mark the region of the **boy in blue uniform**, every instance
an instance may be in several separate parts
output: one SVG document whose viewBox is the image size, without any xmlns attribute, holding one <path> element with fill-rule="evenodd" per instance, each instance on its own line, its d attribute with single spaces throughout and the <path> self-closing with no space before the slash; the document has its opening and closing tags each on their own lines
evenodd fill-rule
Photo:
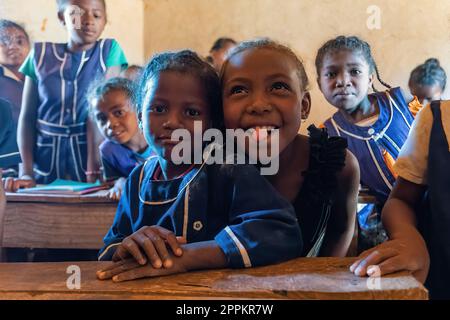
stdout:
<svg viewBox="0 0 450 320">
<path fill-rule="evenodd" d="M 157 155 L 134 170 L 129 177 L 112 226 L 104 239 L 105 245 L 99 256 L 100 261 L 112 259 L 115 263 L 97 273 L 98 279 L 129 280 L 149 276 L 165 275 L 199 269 L 229 267 L 250 267 L 274 263 L 300 256 L 302 250 L 302 240 L 300 230 L 292 206 L 277 193 L 252 165 L 208 165 L 205 159 L 202 165 L 175 164 L 171 157 L 173 148 L 179 143 L 171 140 L 173 130 L 184 128 L 192 134 L 195 121 L 200 121 L 203 128 L 222 128 L 223 124 L 220 83 L 216 72 L 209 64 L 190 51 L 173 52 L 155 56 L 145 70 L 140 91 L 141 97 L 137 110 L 145 138 Z"/>
<path fill-rule="evenodd" d="M 104 1 L 100 0 L 83 1 L 79 0 L 60 0 L 58 4 L 58 16 L 67 29 L 69 37 L 68 42 L 63 44 L 51 43 L 37 43 L 20 70 L 27 76 L 25 83 L 23 115 L 19 123 L 19 144 L 24 166 L 23 178 L 46 184 L 56 179 L 70 179 L 78 181 L 94 181 L 99 177 L 95 162 L 94 131 L 87 118 L 88 111 L 85 93 L 93 78 L 114 72 L 118 73 L 122 67 L 128 65 L 123 52 L 116 40 L 108 39 L 98 40 L 106 24 L 106 10 Z M 81 9 L 80 12 L 72 12 L 75 8 Z M 75 25 L 79 17 L 80 26 Z"/>
<path fill-rule="evenodd" d="M 138 127 L 138 121 L 133 98 L 135 87 L 132 81 L 124 78 L 111 78 L 113 79 L 99 81 L 93 84 L 88 93 L 88 99 L 90 107 L 90 114 L 96 123 L 98 128 L 105 140 L 99 147 L 103 169 L 103 173 L 105 180 L 111 181 L 115 180 L 114 187 L 110 189 L 109 196 L 114 199 L 119 199 L 126 179 L 134 168 L 149 158 L 151 151 L 142 133 Z"/>
</svg>

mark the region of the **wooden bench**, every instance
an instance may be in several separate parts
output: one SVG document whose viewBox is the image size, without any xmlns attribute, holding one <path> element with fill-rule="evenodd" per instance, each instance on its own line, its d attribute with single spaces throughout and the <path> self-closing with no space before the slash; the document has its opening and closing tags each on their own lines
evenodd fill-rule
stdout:
<svg viewBox="0 0 450 320">
<path fill-rule="evenodd" d="M 108 264 L 107 262 L 39 263 L 26 264 L 6 263 L 0 264 L 0 299 L 36 299 L 40 300 L 53 299 L 353 299 L 428 299 L 428 291 L 409 274 L 405 272 L 379 278 L 365 278 L 355 276 L 347 270 L 354 259 L 350 258 L 299 258 L 281 264 L 257 268 L 199 271 L 157 278 L 150 278 L 118 283 L 97 280 L 95 272 Z M 80 288 L 70 290 L 67 285 L 68 278 L 74 275 L 66 272 L 71 264 L 80 267 Z"/>
</svg>

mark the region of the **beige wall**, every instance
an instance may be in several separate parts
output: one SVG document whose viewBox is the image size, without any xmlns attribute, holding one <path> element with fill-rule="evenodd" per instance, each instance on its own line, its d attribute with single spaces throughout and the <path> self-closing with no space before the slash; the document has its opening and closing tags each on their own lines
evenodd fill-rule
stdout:
<svg viewBox="0 0 450 320">
<path fill-rule="evenodd" d="M 143 10 L 144 5 L 142 0 L 106 0 L 107 4 L 108 23 L 102 36 L 114 38 L 118 40 L 125 52 L 130 63 L 135 64 L 142 64 L 145 62 L 144 53 L 144 28 L 143 23 L 144 19 Z M 0 17 L 16 21 L 24 25 L 29 33 L 33 41 L 43 41 L 66 42 L 66 37 L 65 30 L 59 22 L 57 18 L 56 0 L 0 0 Z"/>
<path fill-rule="evenodd" d="M 206 54 L 214 40 L 221 36 L 229 36 L 241 40 L 259 36 L 268 36 L 291 46 L 305 61 L 312 84 L 313 110 L 309 121 L 319 122 L 334 112 L 333 108 L 328 105 L 317 88 L 315 77 L 314 60 L 317 50 L 323 42 L 340 34 L 355 34 L 367 40 L 371 45 L 383 79 L 389 83 L 407 88 L 407 82 L 411 69 L 431 56 L 438 57 L 450 76 L 450 0 L 250 0 L 145 0 L 145 53 L 147 57 L 160 50 L 189 47 Z M 369 16 L 366 12 L 367 7 L 374 4 L 381 8 L 381 30 L 367 30 L 366 21 Z M 450 90 L 446 89 L 446 97 L 450 99 Z"/>
<path fill-rule="evenodd" d="M 445 69 L 450 73 L 450 0 L 230 0 L 107 0 L 109 21 L 104 36 L 116 38 L 122 45 L 131 63 L 143 64 L 152 54 L 161 50 L 191 48 L 206 54 L 212 43 L 218 36 L 229 36 L 241 40 L 261 36 L 268 36 L 291 46 L 305 61 L 312 85 L 313 110 L 309 122 L 320 122 L 335 111 L 328 105 L 317 88 L 315 78 L 314 59 L 317 50 L 323 42 L 339 34 L 355 34 L 367 40 L 371 45 L 383 79 L 389 83 L 407 88 L 407 80 L 411 69 L 432 55 L 439 58 Z M 56 0 L 0 0 L 0 16 L 24 23 L 35 41 L 65 41 L 64 29 L 60 26 L 56 18 Z M 369 30 L 366 25 L 368 5 L 378 5 L 381 10 L 381 30 Z M 446 89 L 444 97 L 450 98 L 450 89 Z"/>
</svg>

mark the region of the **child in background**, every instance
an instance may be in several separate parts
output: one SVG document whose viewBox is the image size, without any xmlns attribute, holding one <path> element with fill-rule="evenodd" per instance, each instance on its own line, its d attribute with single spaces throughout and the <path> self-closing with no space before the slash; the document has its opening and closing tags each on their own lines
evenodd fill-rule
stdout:
<svg viewBox="0 0 450 320">
<path fill-rule="evenodd" d="M 18 71 L 20 67 L 29 53 L 30 49 L 30 41 L 27 33 L 24 28 L 14 22 L 8 20 L 0 19 L 0 98 L 7 100 L 13 105 L 12 114 L 14 123 L 17 126 L 21 105 L 25 76 Z"/>
<path fill-rule="evenodd" d="M 312 126 L 308 127 L 310 137 L 298 134 L 302 121 L 308 117 L 311 106 L 310 95 L 308 91 L 308 79 L 302 62 L 289 48 L 268 39 L 258 39 L 241 43 L 229 53 L 221 72 L 224 114 L 226 128 L 251 130 L 256 140 L 267 138 L 268 144 L 279 143 L 279 170 L 274 176 L 266 176 L 268 180 L 282 196 L 293 204 L 302 232 L 304 247 L 302 255 L 307 257 L 320 256 L 346 256 L 354 231 L 359 175 L 357 162 L 353 155 L 346 150 L 346 141 L 341 138 L 329 138 L 325 130 L 320 130 Z M 271 129 L 279 129 L 279 141 L 272 141 Z"/>
<path fill-rule="evenodd" d="M 418 66 L 411 72 L 408 84 L 411 93 L 418 98 L 419 102 L 424 106 L 434 100 L 441 100 L 441 94 L 445 91 L 447 77 L 445 71 L 440 65 L 439 60 L 432 58 L 428 59 L 422 64 Z"/>
<path fill-rule="evenodd" d="M 9 177 L 10 175 L 9 173 L 17 171 L 17 167 L 21 160 L 17 145 L 16 138 L 16 128 L 13 120 L 12 119 L 12 106 L 7 100 L 0 99 L 0 171 L 4 172 L 3 176 L 5 177 L 7 172 Z M 13 184 L 13 178 L 9 178 L 4 180 L 1 184 L 5 184 L 5 187 L 8 191 L 11 187 L 11 184 Z"/>
<path fill-rule="evenodd" d="M 219 73 L 220 71 L 223 63 L 226 57 L 227 52 L 236 46 L 237 42 L 234 40 L 230 38 L 218 38 L 214 43 L 211 49 L 210 50 L 209 55 L 207 58 L 208 62 L 210 62 Z"/>
<path fill-rule="evenodd" d="M 380 275 L 403 270 L 411 271 L 421 283 L 427 279 L 425 285 L 429 290 L 431 299 L 450 299 L 450 213 L 448 206 L 450 195 L 450 171 L 448 166 L 450 159 L 450 101 L 434 101 L 419 112 L 413 126 L 394 167 L 399 177 L 391 194 L 383 209 L 383 221 L 390 236 L 390 240 L 362 254 L 358 260 L 351 266 L 350 270 L 359 276 L 372 275 L 378 266 Z"/>
<path fill-rule="evenodd" d="M 138 81 L 143 69 L 141 66 L 135 65 L 130 65 L 126 70 L 122 71 L 121 76 L 122 77 L 128 79 L 132 81 Z"/>
<path fill-rule="evenodd" d="M 357 157 L 360 167 L 362 185 L 368 188 L 376 197 L 379 205 L 369 204 L 358 211 L 358 221 L 361 229 L 359 243 L 359 251 L 372 247 L 386 240 L 387 236 L 381 225 L 381 209 L 388 197 L 396 178 L 392 167 L 407 136 L 414 118 L 410 109 L 416 110 L 420 108 L 420 102 L 399 88 L 392 88 L 381 80 L 368 43 L 356 37 L 340 36 L 325 43 L 318 51 L 315 63 L 318 76 L 317 80 L 321 91 L 328 102 L 339 110 L 331 118 L 325 121 L 324 125 L 333 136 L 341 136 L 347 138 L 349 150 Z M 384 92 L 377 92 L 373 85 L 375 76 L 388 90 Z M 375 93 L 368 94 L 370 87 L 374 88 Z"/>
<path fill-rule="evenodd" d="M 222 128 L 223 124 L 219 78 L 215 70 L 192 51 L 184 51 L 159 54 L 152 59 L 144 71 L 139 92 L 138 115 L 145 138 L 157 154 L 131 173 L 119 204 L 115 220 L 104 240 L 105 244 L 99 258 L 103 260 L 112 258 L 116 263 L 97 273 L 98 278 L 105 279 L 113 277 L 113 281 L 123 281 L 149 276 L 158 276 L 198 269 L 232 267 L 249 267 L 274 263 L 293 258 L 301 253 L 302 244 L 300 230 L 291 206 L 279 196 L 253 165 L 233 165 L 207 164 L 208 155 L 206 151 L 203 164 L 175 164 L 171 154 L 178 142 L 170 138 L 176 129 L 186 129 L 193 137 L 194 123 L 202 125 L 202 132 L 209 128 Z M 189 156 L 194 158 L 194 152 L 202 152 L 201 143 L 199 150 L 192 148 Z"/>
<path fill-rule="evenodd" d="M 119 74 L 122 67 L 127 64 L 123 51 L 114 39 L 98 40 L 106 24 L 106 9 L 104 0 L 58 0 L 58 18 L 67 29 L 68 43 L 37 43 L 20 70 L 26 75 L 23 105 L 18 128 L 19 146 L 23 162 L 23 172 L 20 182 L 29 186 L 39 183 L 47 184 L 56 179 L 69 179 L 77 181 L 95 181 L 99 174 L 96 162 L 96 149 L 93 124 L 88 121 L 88 109 L 85 93 L 92 79 L 101 75 Z"/>
<path fill-rule="evenodd" d="M 96 123 L 98 128 L 103 136 L 106 140 L 99 147 L 103 169 L 104 179 L 110 181 L 116 180 L 114 186 L 109 192 L 110 197 L 117 200 L 120 198 L 126 179 L 134 168 L 149 158 L 151 151 L 142 133 L 139 129 L 135 106 L 133 102 L 133 98 L 135 87 L 130 80 L 123 78 L 114 78 L 107 80 L 102 80 L 98 83 L 93 84 L 88 93 L 88 99 L 90 106 L 90 114 Z"/>
</svg>

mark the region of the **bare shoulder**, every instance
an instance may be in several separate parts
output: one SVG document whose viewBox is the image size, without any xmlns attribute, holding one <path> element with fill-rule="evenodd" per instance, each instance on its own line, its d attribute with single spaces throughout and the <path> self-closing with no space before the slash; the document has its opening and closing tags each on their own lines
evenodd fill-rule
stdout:
<svg viewBox="0 0 450 320">
<path fill-rule="evenodd" d="M 342 170 L 337 175 L 339 187 L 340 190 L 346 193 L 350 193 L 355 190 L 357 191 L 359 187 L 360 173 L 359 168 L 359 164 L 355 156 L 348 150 L 346 150 L 345 164 Z"/>
</svg>

